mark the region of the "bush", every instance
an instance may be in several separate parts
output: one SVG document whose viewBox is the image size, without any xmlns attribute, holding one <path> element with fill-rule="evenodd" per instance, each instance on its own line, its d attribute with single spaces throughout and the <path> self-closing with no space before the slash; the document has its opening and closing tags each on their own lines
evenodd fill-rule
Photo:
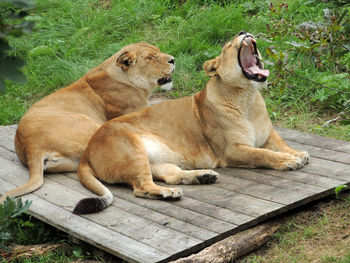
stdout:
<svg viewBox="0 0 350 263">
<path fill-rule="evenodd" d="M 25 64 L 23 60 L 16 56 L 10 54 L 12 49 L 8 42 L 7 37 L 19 37 L 25 33 L 30 33 L 32 30 L 35 22 L 24 20 L 24 18 L 28 13 L 25 11 L 33 8 L 34 5 L 28 0 L 23 0 L 19 1 L 13 0 L 4 0 L 0 2 L 0 8 L 1 12 L 0 19 L 0 92 L 3 92 L 5 89 L 5 84 L 3 79 L 8 79 L 19 84 L 26 84 L 26 79 L 24 75 L 20 70 Z"/>
<path fill-rule="evenodd" d="M 32 226 L 30 220 L 23 220 L 20 216 L 23 214 L 27 214 L 29 208 L 32 202 L 27 201 L 23 204 L 22 200 L 20 199 L 15 200 L 8 197 L 3 204 L 0 204 L 0 249 L 7 249 L 8 244 L 14 237 L 22 234 L 23 232 L 22 228 L 28 226 Z"/>
</svg>

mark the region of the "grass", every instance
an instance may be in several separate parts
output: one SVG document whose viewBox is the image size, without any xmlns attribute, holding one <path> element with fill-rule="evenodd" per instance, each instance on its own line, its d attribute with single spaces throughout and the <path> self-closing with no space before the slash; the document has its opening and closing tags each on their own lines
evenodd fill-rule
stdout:
<svg viewBox="0 0 350 263">
<path fill-rule="evenodd" d="M 45 96 L 73 82 L 127 44 L 138 41 L 146 41 L 159 47 L 162 51 L 174 55 L 176 62 L 176 69 L 174 77 L 174 89 L 167 93 L 158 90 L 157 92 L 174 98 L 190 95 L 204 88 L 208 79 L 202 69 L 203 63 L 219 54 L 224 43 L 243 29 L 259 37 L 258 45 L 264 59 L 265 65 L 271 72 L 268 87 L 262 91 L 272 120 L 277 125 L 344 140 L 350 141 L 350 125 L 343 125 L 336 121 L 324 128 L 325 121 L 337 117 L 340 111 L 345 111 L 344 102 L 350 99 L 350 65 L 349 38 L 349 25 L 350 9 L 349 4 L 338 7 L 342 0 L 271 0 L 271 4 L 264 0 L 247 1 L 243 0 L 228 1 L 200 0 L 125 0 L 121 1 L 103 0 L 35 0 L 36 6 L 26 19 L 36 22 L 36 31 L 22 37 L 10 39 L 14 54 L 22 57 L 28 62 L 23 70 L 28 80 L 27 85 L 17 85 L 7 80 L 7 92 L 0 95 L 0 125 L 16 124 L 31 105 Z M 308 216 L 290 219 L 268 247 L 270 252 L 261 252 L 248 258 L 246 262 L 271 262 L 268 258 L 273 252 L 276 257 L 273 262 L 305 262 L 303 258 L 308 258 L 309 244 L 326 239 L 330 228 L 341 232 L 346 230 L 337 227 L 348 223 L 349 195 L 342 202 L 338 200 L 333 203 L 335 211 L 341 205 L 348 206 L 339 215 L 338 225 L 330 226 L 331 215 L 327 212 L 313 217 L 311 223 Z M 322 253 L 320 248 L 317 262 L 349 262 L 350 253 L 340 250 L 336 253 Z M 34 222 L 45 234 L 35 234 L 33 239 L 15 241 L 19 243 L 32 243 L 43 242 L 56 234 Z M 65 252 L 54 252 L 41 262 L 68 262 L 78 259 L 74 255 L 64 259 L 60 258 Z M 311 21 L 319 23 L 319 31 L 307 30 L 300 25 Z M 330 19 L 325 14 L 328 8 L 334 17 Z M 35 258 L 20 262 L 40 262 Z M 312 83 L 312 81 L 322 84 L 323 86 Z"/>
<path fill-rule="evenodd" d="M 341 194 L 339 198 L 328 200 L 318 203 L 310 208 L 295 213 L 286 217 L 285 222 L 269 243 L 257 251 L 236 262 L 239 263 L 277 263 L 281 262 L 288 263 L 298 262 L 303 263 L 315 262 L 328 263 L 350 263 L 350 193 L 348 192 Z"/>
<path fill-rule="evenodd" d="M 350 11 L 349 5 L 340 8 L 335 5 L 336 1 L 288 1 L 276 0 L 270 4 L 264 0 L 248 1 L 221 1 L 199 0 L 177 1 L 165 0 L 121 1 L 95 0 L 83 1 L 37 0 L 35 8 L 26 19 L 36 22 L 36 31 L 29 35 L 11 40 L 14 49 L 14 53 L 26 59 L 28 65 L 23 69 L 28 79 L 28 84 L 20 86 L 7 81 L 7 92 L 0 97 L 0 125 L 15 124 L 32 104 L 46 95 L 75 81 L 90 69 L 95 66 L 127 44 L 142 40 L 158 46 L 162 51 L 172 54 L 176 59 L 176 70 L 174 78 L 174 89 L 165 95 L 176 97 L 190 95 L 203 88 L 208 79 L 202 69 L 203 63 L 219 54 L 223 44 L 243 28 L 259 37 L 258 44 L 265 60 L 266 67 L 271 70 L 270 85 L 263 91 L 272 119 L 282 125 L 293 128 L 304 127 L 303 123 L 317 123 L 320 115 L 323 122 L 343 110 L 342 102 L 350 98 L 349 54 L 343 47 L 349 44 L 339 36 L 346 31 L 345 21 L 337 17 L 336 25 L 331 24 L 324 15 L 324 9 L 328 9 L 335 14 L 336 10 L 342 10 L 348 15 Z M 312 31 L 301 33 L 300 24 L 309 21 L 320 22 L 321 30 L 332 35 L 332 39 L 328 39 L 323 35 L 312 36 L 323 42 L 316 45 L 310 45 Z M 346 140 L 350 140 L 347 129 L 336 125 L 325 131 L 321 124 L 316 126 L 308 125 L 307 131 L 338 138 L 344 135 Z M 307 79 L 347 92 L 343 94 L 314 84 Z M 335 53 L 338 57 L 334 63 Z M 288 3 L 288 7 L 280 3 Z"/>
</svg>

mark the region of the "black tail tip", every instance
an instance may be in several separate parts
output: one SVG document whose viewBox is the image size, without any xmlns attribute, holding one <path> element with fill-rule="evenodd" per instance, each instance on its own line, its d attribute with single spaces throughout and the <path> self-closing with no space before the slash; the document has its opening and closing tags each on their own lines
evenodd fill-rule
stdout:
<svg viewBox="0 0 350 263">
<path fill-rule="evenodd" d="M 107 206 L 103 199 L 101 198 L 87 198 L 80 200 L 73 210 L 73 214 L 78 214 L 76 215 L 85 214 L 95 213 L 101 211 L 107 207 Z"/>
</svg>

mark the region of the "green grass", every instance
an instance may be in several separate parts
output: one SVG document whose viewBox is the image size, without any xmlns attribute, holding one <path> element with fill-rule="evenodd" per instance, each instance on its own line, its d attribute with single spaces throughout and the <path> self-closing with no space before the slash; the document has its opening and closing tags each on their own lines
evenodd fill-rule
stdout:
<svg viewBox="0 0 350 263">
<path fill-rule="evenodd" d="M 75 81 L 95 66 L 127 44 L 138 41 L 145 41 L 158 46 L 162 51 L 172 54 L 176 59 L 176 71 L 174 77 L 174 90 L 166 94 L 175 97 L 190 95 L 204 87 L 208 79 L 202 69 L 203 63 L 219 54 L 223 44 L 243 29 L 259 36 L 258 44 L 265 60 L 266 67 L 271 70 L 270 85 L 263 91 L 272 119 L 282 125 L 295 128 L 304 127 L 303 122 L 313 123 L 321 116 L 323 121 L 343 110 L 342 102 L 350 98 L 349 93 L 343 94 L 311 83 L 307 78 L 333 88 L 350 93 L 350 82 L 349 72 L 350 53 L 343 48 L 350 42 L 340 36 L 348 31 L 346 20 L 337 17 L 336 23 L 330 24 L 322 11 L 328 7 L 334 14 L 340 10 L 346 14 L 350 14 L 349 4 L 340 8 L 334 4 L 341 1 L 273 1 L 272 8 L 265 0 L 247 1 L 223 1 L 197 0 L 179 1 L 163 0 L 123 1 L 93 0 L 85 1 L 37 0 L 35 8 L 26 19 L 36 22 L 36 31 L 23 37 L 11 39 L 15 54 L 25 58 L 27 65 L 24 69 L 29 84 L 19 85 L 8 82 L 6 94 L 0 97 L 0 125 L 17 123 L 28 107 L 44 96 Z M 323 135 L 349 140 L 348 126 L 334 125 L 323 130 L 321 123 L 318 127 L 308 125 L 307 131 L 315 132 Z M 303 33 L 298 25 L 308 21 L 320 22 L 325 33 L 333 35 L 329 40 L 323 33 L 312 37 L 310 33 Z M 312 38 L 318 38 L 321 42 L 315 45 L 311 43 Z M 280 4 L 288 2 L 288 8 Z M 290 74 L 284 67 L 296 74 Z"/>
<path fill-rule="evenodd" d="M 262 248 L 239 260 L 239 263 L 305 263 L 311 262 L 333 263 L 350 263 L 350 233 L 349 229 L 350 223 L 350 216 L 349 212 L 350 204 L 350 192 L 340 193 L 340 197 L 335 199 L 329 199 L 314 206 L 308 209 L 303 210 L 286 217 L 285 221 L 270 241 Z"/>
</svg>

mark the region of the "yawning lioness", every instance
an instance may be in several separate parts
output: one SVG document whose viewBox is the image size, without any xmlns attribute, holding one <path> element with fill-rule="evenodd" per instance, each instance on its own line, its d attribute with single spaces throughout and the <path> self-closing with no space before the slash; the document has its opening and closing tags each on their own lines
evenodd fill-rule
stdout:
<svg viewBox="0 0 350 263">
<path fill-rule="evenodd" d="M 163 180 L 168 184 L 197 184 L 214 183 L 219 174 L 207 168 L 229 167 L 265 167 L 281 170 L 302 168 L 308 161 L 309 157 L 308 153 L 291 149 L 273 128 L 263 99 L 259 91 L 265 84 L 269 71 L 264 70 L 255 39 L 252 35 L 243 31 L 225 46 L 220 55 L 204 63 L 204 71 L 211 77 L 205 89 L 192 96 L 162 103 L 110 121 L 103 125 L 92 137 L 82 157 L 78 171 L 80 181 L 88 188 L 101 197 L 82 199 L 73 212 L 78 214 L 96 212 L 105 208 L 112 202 L 113 195 L 97 178 L 108 183 L 126 183 L 132 186 L 135 195 L 139 197 L 170 199 L 179 199 L 183 191 L 179 188 L 158 187 L 152 179 Z"/>
<path fill-rule="evenodd" d="M 163 53 L 156 47 L 143 42 L 127 45 L 118 52 L 71 85 L 57 91 L 34 104 L 23 117 L 20 121 L 15 137 L 15 146 L 18 157 L 29 169 L 30 180 L 24 185 L 10 191 L 1 197 L 0 203 L 4 201 L 7 196 L 13 197 L 22 195 L 35 190 L 43 184 L 43 172 L 69 172 L 77 170 L 81 155 L 85 149 L 90 138 L 103 123 L 112 118 L 146 107 L 148 98 L 153 90 L 158 86 L 167 89 L 171 88 L 172 82 L 171 75 L 174 70 L 174 58 L 167 54 Z"/>
</svg>

